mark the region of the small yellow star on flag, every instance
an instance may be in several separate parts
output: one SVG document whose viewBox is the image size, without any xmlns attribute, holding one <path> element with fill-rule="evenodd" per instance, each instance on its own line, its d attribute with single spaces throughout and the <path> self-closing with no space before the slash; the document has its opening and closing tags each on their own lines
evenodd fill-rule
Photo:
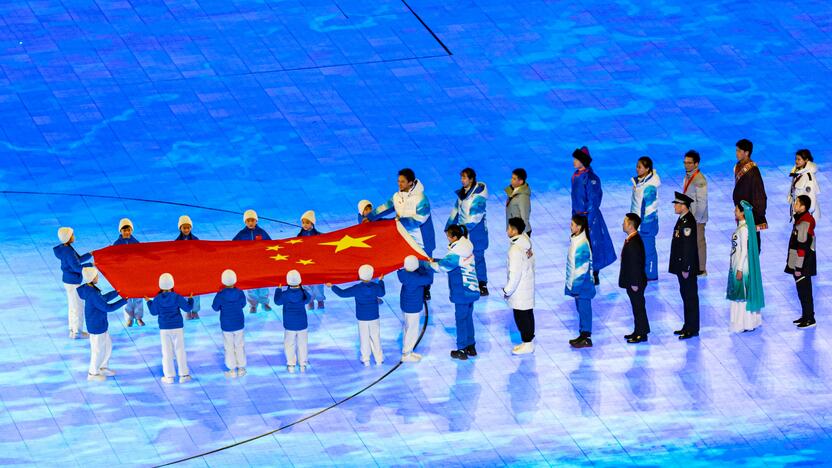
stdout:
<svg viewBox="0 0 832 468">
<path fill-rule="evenodd" d="M 276 244 L 276 245 L 271 246 L 267 247 L 266 251 L 267 250 L 272 251 L 278 251 L 282 248 L 281 246 Z"/>
<path fill-rule="evenodd" d="M 336 246 L 335 253 L 354 247 L 359 248 L 370 248 L 372 247 L 364 242 L 368 240 L 376 236 L 375 235 L 367 236 L 366 237 L 354 238 L 346 234 L 344 237 L 337 241 L 321 243 L 318 245 Z"/>
<path fill-rule="evenodd" d="M 308 260 L 300 260 L 296 263 L 304 265 L 309 265 L 314 264 L 314 261 L 310 259 Z"/>
<path fill-rule="evenodd" d="M 292 240 L 288 240 L 287 243 L 293 245 L 296 244 L 304 242 L 300 239 L 290 239 Z"/>
<path fill-rule="evenodd" d="M 284 261 L 288 259 L 289 257 L 286 255 L 277 254 L 277 255 L 269 257 L 270 258 L 275 260 L 276 261 Z"/>
</svg>

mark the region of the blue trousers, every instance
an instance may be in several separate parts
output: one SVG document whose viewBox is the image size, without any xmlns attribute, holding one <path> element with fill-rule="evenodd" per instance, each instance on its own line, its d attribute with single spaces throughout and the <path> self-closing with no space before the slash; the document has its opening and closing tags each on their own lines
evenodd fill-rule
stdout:
<svg viewBox="0 0 832 468">
<path fill-rule="evenodd" d="M 650 235 L 640 234 L 644 243 L 645 253 L 645 272 L 648 280 L 658 280 L 658 257 L 657 253 L 655 235 Z"/>
<path fill-rule="evenodd" d="M 584 299 L 577 297 L 575 299 L 576 306 L 579 316 L 579 332 L 587 332 L 591 333 L 592 329 L 592 318 L 591 299 Z"/>
<path fill-rule="evenodd" d="M 474 250 L 475 264 L 476 273 L 478 281 L 487 283 L 488 279 L 487 274 L 487 269 L 484 254 L 486 250 Z"/>
<path fill-rule="evenodd" d="M 462 349 L 470 345 L 475 345 L 473 315 L 474 303 L 468 303 L 466 304 L 455 304 L 455 314 L 457 333 L 457 349 Z"/>
</svg>

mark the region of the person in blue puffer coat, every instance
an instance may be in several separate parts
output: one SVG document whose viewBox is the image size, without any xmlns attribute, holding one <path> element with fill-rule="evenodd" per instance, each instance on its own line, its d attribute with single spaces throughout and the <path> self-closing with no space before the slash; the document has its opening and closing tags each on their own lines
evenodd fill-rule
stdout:
<svg viewBox="0 0 832 468">
<path fill-rule="evenodd" d="M 633 187 L 630 212 L 639 215 L 642 220 L 639 229 L 639 234 L 643 241 L 645 249 L 645 271 L 648 281 L 658 281 L 658 259 L 655 239 L 659 229 L 658 214 L 658 188 L 661 184 L 659 176 L 653 168 L 653 162 L 651 158 L 645 156 L 638 159 L 636 169 L 637 175 L 632 178 Z"/>
<path fill-rule="evenodd" d="M 125 327 L 132 327 L 135 319 L 137 326 L 145 326 L 143 319 L 144 305 L 141 298 L 127 299 L 127 303 L 125 309 Z M 133 236 L 134 226 L 132 222 L 129 218 L 122 218 L 119 222 L 119 237 L 114 241 L 112 245 L 122 245 L 137 244 L 140 242 Z"/>
<path fill-rule="evenodd" d="M 115 372 L 109 369 L 109 361 L 112 351 L 112 341 L 108 332 L 108 313 L 114 311 L 123 306 L 127 302 L 124 298 L 112 303 L 108 302 L 120 295 L 116 290 L 103 294 L 97 286 L 99 274 L 97 269 L 93 267 L 86 267 L 82 270 L 83 284 L 77 288 L 77 293 L 85 302 L 85 319 L 89 334 L 91 355 L 87 379 L 91 381 L 103 381 L 110 376 L 114 376 Z"/>
<path fill-rule="evenodd" d="M 479 299 L 480 294 L 476 272 L 475 258 L 473 254 L 474 246 L 468 238 L 467 227 L 458 225 L 452 225 L 445 231 L 449 244 L 449 253 L 440 260 L 431 262 L 431 266 L 436 272 L 445 271 L 448 275 L 448 283 L 450 295 L 450 300 L 455 306 L 455 317 L 457 332 L 457 349 L 451 351 L 450 355 L 454 359 L 465 360 L 476 355 L 473 315 L 474 303 Z"/>
<path fill-rule="evenodd" d="M 250 209 L 244 212 L 243 218 L 246 226 L 236 234 L 232 240 L 236 241 L 243 240 L 249 241 L 256 240 L 271 240 L 269 234 L 263 229 L 258 226 L 258 215 L 254 210 Z M 256 313 L 258 305 L 262 304 L 265 311 L 271 311 L 269 303 L 269 288 L 258 288 L 245 291 L 250 308 L 249 313 Z"/>
<path fill-rule="evenodd" d="M 586 216 L 588 220 L 588 229 L 587 234 L 593 254 L 593 276 L 595 284 L 599 284 L 599 271 L 613 263 L 617 258 L 613 244 L 600 209 L 603 193 L 600 180 L 590 166 L 592 160 L 588 148 L 585 146 L 573 151 L 573 164 L 576 169 L 572 177 L 571 184 L 572 214 Z"/>
<path fill-rule="evenodd" d="M 174 241 L 183 241 L 200 240 L 197 236 L 193 234 L 193 223 L 190 217 L 186 215 L 181 215 L 178 220 L 178 224 L 179 234 Z M 194 305 L 192 311 L 187 314 L 187 320 L 199 319 L 199 312 L 201 309 L 201 303 L 200 296 L 194 296 Z"/>
<path fill-rule="evenodd" d="M 359 326 L 360 349 L 361 361 L 365 366 L 369 366 L 371 350 L 377 365 L 381 365 L 383 361 L 380 336 L 380 320 L 378 298 L 383 297 L 385 293 L 385 286 L 383 280 L 383 274 L 377 281 L 373 281 L 374 269 L 371 265 L 362 265 L 358 271 L 360 282 L 345 289 L 327 284 L 335 294 L 342 298 L 351 297 L 355 298 L 356 316 Z"/>
<path fill-rule="evenodd" d="M 244 336 L 245 316 L 243 310 L 246 304 L 245 294 L 239 289 L 235 287 L 237 280 L 236 272 L 227 268 L 221 275 L 221 282 L 224 287 L 216 294 L 212 303 L 212 309 L 220 312 L 220 324 L 223 335 L 225 365 L 228 370 L 223 373 L 228 378 L 242 377 L 246 375 L 246 361 Z"/>
<path fill-rule="evenodd" d="M 301 372 L 305 372 L 308 365 L 308 319 L 305 306 L 311 299 L 311 295 L 302 285 L 302 279 L 300 273 L 296 270 L 290 270 L 285 277 L 288 286 L 285 290 L 279 287 L 275 290 L 274 301 L 276 305 L 283 307 L 284 349 L 286 355 L 288 372 L 293 373 L 299 361 Z"/>
<path fill-rule="evenodd" d="M 191 380 L 185 351 L 184 336 L 184 325 L 181 311 L 188 312 L 193 308 L 193 296 L 187 299 L 173 291 L 174 285 L 174 277 L 168 273 L 163 273 L 159 279 L 159 285 L 160 291 L 153 300 L 146 298 L 151 315 L 158 316 L 162 348 L 163 374 L 162 382 L 166 384 L 172 384 L 176 374 L 174 370 L 174 354 L 178 366 L 179 382 L 184 383 Z"/>
<path fill-rule="evenodd" d="M 476 172 L 471 168 L 465 168 L 460 173 L 462 188 L 455 191 L 456 201 L 445 227 L 446 229 L 454 224 L 464 225 L 468 230 L 470 239 L 474 247 L 474 253 L 478 282 L 481 296 L 488 296 L 487 282 L 488 284 L 487 269 L 484 254 L 489 244 L 486 214 L 488 191 L 485 183 L 477 181 Z"/>
<path fill-rule="evenodd" d="M 420 315 L 424 305 L 424 288 L 432 284 L 434 272 L 419 261 L 416 256 L 410 255 L 404 259 L 403 269 L 397 271 L 398 278 L 401 283 L 400 306 L 404 316 L 402 348 L 402 362 L 419 362 L 423 356 L 413 351 L 418 339 Z"/>
<path fill-rule="evenodd" d="M 591 335 L 592 329 L 592 317 L 591 300 L 596 294 L 594 281 L 592 277 L 593 253 L 587 235 L 588 220 L 585 216 L 573 215 L 570 228 L 571 235 L 566 267 L 565 295 L 574 297 L 579 317 L 579 326 L 580 336 L 570 341 L 571 346 L 577 348 L 592 347 Z"/>
<path fill-rule="evenodd" d="M 61 261 L 62 280 L 67 295 L 69 339 L 88 338 L 88 333 L 84 331 L 84 313 L 85 307 L 83 299 L 77 293 L 77 289 L 82 283 L 82 268 L 93 266 L 89 261 L 93 258 L 90 253 L 79 255 L 72 245 L 75 241 L 74 230 L 69 227 L 61 227 L 58 231 L 58 238 L 61 243 L 53 248 L 53 254 Z"/>
</svg>

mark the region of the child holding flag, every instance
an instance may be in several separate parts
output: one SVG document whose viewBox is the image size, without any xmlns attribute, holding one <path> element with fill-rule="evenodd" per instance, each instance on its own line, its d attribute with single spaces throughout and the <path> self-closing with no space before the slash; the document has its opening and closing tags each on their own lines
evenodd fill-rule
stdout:
<svg viewBox="0 0 832 468">
<path fill-rule="evenodd" d="M 143 317 L 143 312 L 144 308 L 142 300 L 138 298 L 127 299 L 127 301 L 125 309 L 126 327 L 132 327 L 135 319 L 138 326 L 144 326 Z M 134 228 L 132 221 L 128 218 L 124 218 L 119 221 L 119 231 L 120 235 L 112 245 L 121 245 L 136 244 L 140 242 L 132 235 Z"/>
<path fill-rule="evenodd" d="M 250 209 L 245 211 L 243 217 L 246 226 L 236 234 L 232 240 L 272 240 L 267 232 L 258 226 L 258 215 L 254 210 Z M 269 300 L 269 288 L 259 288 L 246 291 L 247 297 L 250 308 L 250 313 L 256 313 L 259 304 L 263 305 L 264 310 L 270 311 Z"/>
<path fill-rule="evenodd" d="M 361 361 L 365 366 L 370 366 L 370 353 L 371 350 L 377 365 L 382 365 L 383 359 L 380 337 L 380 322 L 378 298 L 385 295 L 385 287 L 382 275 L 377 282 L 372 281 L 374 272 L 373 266 L 364 264 L 359 268 L 358 275 L 361 282 L 345 289 L 327 283 L 327 286 L 332 288 L 333 292 L 340 297 L 355 297 L 356 311 L 356 317 L 358 321 L 359 329 Z"/>
<path fill-rule="evenodd" d="M 301 217 L 302 228 L 297 236 L 300 237 L 316 236 L 322 234 L 315 228 L 316 220 L 316 216 L 314 211 L 310 210 L 304 213 Z M 314 302 L 317 301 L 317 309 L 324 309 L 325 307 L 324 300 L 325 302 L 324 286 L 319 284 L 307 286 L 309 297 L 309 301 L 307 307 L 308 311 L 314 309 Z"/>
<path fill-rule="evenodd" d="M 212 305 L 212 309 L 220 312 L 220 323 L 223 336 L 225 364 L 228 370 L 223 373 L 228 378 L 242 377 L 246 375 L 246 358 L 244 346 L 244 316 L 243 309 L 246 303 L 245 293 L 235 287 L 237 279 L 236 273 L 232 270 L 226 268 L 221 275 L 221 281 L 224 287 L 215 295 Z"/>
<path fill-rule="evenodd" d="M 160 291 L 153 300 L 145 297 L 151 315 L 158 316 L 162 348 L 163 374 L 162 382 L 166 384 L 172 384 L 176 374 L 174 370 L 174 354 L 178 365 L 179 377 L 179 383 L 185 383 L 191 380 L 184 345 L 184 326 L 181 311 L 189 312 L 193 306 L 193 296 L 187 299 L 173 291 L 174 285 L 174 277 L 169 273 L 163 273 L 159 278 L 159 285 Z"/>
<path fill-rule="evenodd" d="M 177 241 L 200 240 L 192 233 L 193 223 L 190 217 L 186 215 L 181 215 L 178 220 L 178 224 L 179 234 L 175 240 Z M 201 309 L 201 304 L 200 297 L 196 296 L 194 299 L 194 306 L 191 312 L 187 314 L 187 320 L 200 319 L 198 314 Z"/>
<path fill-rule="evenodd" d="M 296 270 L 292 270 L 287 273 L 286 280 L 289 287 L 284 290 L 279 286 L 275 292 L 274 299 L 275 305 L 283 305 L 284 346 L 287 362 L 287 372 L 294 373 L 299 360 L 301 372 L 305 372 L 308 362 L 308 320 L 304 306 L 310 299 L 310 295 L 301 285 L 302 279 L 300 273 Z"/>
</svg>

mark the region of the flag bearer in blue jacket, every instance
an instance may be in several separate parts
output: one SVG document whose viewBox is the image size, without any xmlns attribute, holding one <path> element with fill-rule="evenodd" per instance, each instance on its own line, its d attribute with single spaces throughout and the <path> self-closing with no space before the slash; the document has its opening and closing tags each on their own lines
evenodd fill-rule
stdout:
<svg viewBox="0 0 832 468">
<path fill-rule="evenodd" d="M 91 354 L 87 379 L 91 381 L 104 381 L 109 376 L 114 376 L 115 372 L 109 369 L 109 361 L 112 350 L 112 342 L 108 330 L 108 312 L 112 312 L 125 305 L 126 300 L 122 298 L 115 302 L 108 302 L 118 296 L 118 291 L 113 291 L 103 294 L 97 286 L 99 273 L 95 267 L 86 267 L 82 270 L 83 284 L 77 288 L 77 294 L 85 300 L 85 309 L 84 313 L 89 334 Z"/>
<path fill-rule="evenodd" d="M 220 312 L 220 324 L 223 335 L 225 365 L 228 370 L 223 373 L 228 378 L 242 377 L 246 375 L 246 360 L 244 334 L 245 319 L 243 310 L 246 304 L 245 294 L 241 290 L 236 288 L 237 277 L 235 271 L 226 268 L 221 275 L 222 289 L 216 294 L 212 303 L 212 309 Z"/>
<path fill-rule="evenodd" d="M 345 289 L 329 284 L 335 294 L 341 297 L 355 297 L 356 311 L 356 317 L 358 321 L 359 329 L 361 362 L 366 366 L 370 366 L 370 351 L 375 359 L 377 365 L 381 365 L 383 361 L 383 356 L 381 347 L 379 305 L 377 299 L 385 295 L 385 287 L 382 276 L 377 281 L 373 281 L 374 270 L 371 265 L 362 265 L 359 269 L 358 274 L 360 282 Z"/>
<path fill-rule="evenodd" d="M 125 308 L 126 327 L 132 327 L 135 319 L 136 324 L 140 326 L 144 326 L 143 317 L 144 306 L 141 298 L 132 298 L 127 300 L 127 304 Z M 136 244 L 140 242 L 133 236 L 134 226 L 131 220 L 127 218 L 124 218 L 119 221 L 119 236 L 112 245 L 121 245 Z"/>
<path fill-rule="evenodd" d="M 570 345 L 575 348 L 592 347 L 592 317 L 591 300 L 596 294 L 594 281 L 591 274 L 593 263 L 593 254 L 587 234 L 588 219 L 584 216 L 573 215 L 571 225 L 570 247 L 568 252 L 565 288 L 565 294 L 574 298 L 579 316 L 579 336 L 569 341 Z"/>
<path fill-rule="evenodd" d="M 302 279 L 300 273 L 296 270 L 290 270 L 285 277 L 288 286 L 285 290 L 281 287 L 276 288 L 274 298 L 274 304 L 283 307 L 284 347 L 287 363 L 287 371 L 294 374 L 296 366 L 300 364 L 300 371 L 305 372 L 308 365 L 308 319 L 305 305 L 311 300 L 308 292 L 302 285 Z"/>
<path fill-rule="evenodd" d="M 402 357 L 402 362 L 419 362 L 423 356 L 413 351 L 417 341 L 419 333 L 420 314 L 423 309 L 424 299 L 424 288 L 433 283 L 433 270 L 427 268 L 419 262 L 416 256 L 410 255 L 404 259 L 404 268 L 397 271 L 397 276 L 401 283 L 400 306 L 404 316 L 404 321 Z"/>
<path fill-rule="evenodd" d="M 473 245 L 477 277 L 481 296 L 488 296 L 487 285 L 488 281 L 486 264 L 484 254 L 489 244 L 486 216 L 486 208 L 488 193 L 485 183 L 477 181 L 476 172 L 471 168 L 465 168 L 460 173 L 462 187 L 455 191 L 456 197 L 455 205 L 446 224 L 446 229 L 452 225 L 464 225 L 469 233 L 469 238 Z"/>
<path fill-rule="evenodd" d="M 316 228 L 316 216 L 314 211 L 310 210 L 304 213 L 301 217 L 301 223 L 302 227 L 297 237 L 317 236 L 321 234 Z M 324 285 L 317 284 L 304 287 L 308 291 L 309 299 L 307 307 L 308 310 L 312 310 L 317 300 L 317 309 L 325 309 L 325 298 Z"/>
<path fill-rule="evenodd" d="M 174 277 L 168 273 L 163 273 L 159 279 L 159 285 L 160 291 L 153 300 L 146 298 L 151 315 L 158 316 L 162 349 L 163 371 L 164 376 L 161 381 L 166 384 L 174 383 L 175 372 L 174 367 L 174 355 L 177 363 L 180 383 L 185 383 L 191 380 L 185 351 L 184 336 L 184 325 L 181 311 L 188 312 L 193 308 L 193 296 L 187 299 L 173 291 L 174 285 Z"/>
<path fill-rule="evenodd" d="M 180 241 L 199 240 L 199 238 L 193 234 L 193 223 L 190 217 L 186 215 L 181 215 L 178 220 L 178 224 L 179 234 L 175 240 L 176 241 Z M 201 303 L 200 296 L 194 296 L 194 305 L 192 311 L 187 314 L 187 320 L 199 319 L 199 312 L 201 309 Z"/>
<path fill-rule="evenodd" d="M 72 245 L 75 241 L 74 230 L 69 227 L 61 227 L 58 231 L 59 244 L 53 248 L 53 254 L 61 261 L 62 279 L 67 296 L 68 308 L 69 339 L 88 338 L 88 333 L 84 331 L 84 313 L 85 307 L 83 299 L 78 295 L 76 290 L 82 283 L 82 269 L 93 265 L 89 262 L 92 258 L 90 252 L 80 256 Z"/>
<path fill-rule="evenodd" d="M 476 355 L 473 315 L 474 303 L 479 299 L 480 295 L 476 273 L 475 259 L 473 254 L 474 246 L 467 236 L 468 232 L 465 226 L 453 225 L 446 230 L 446 234 L 449 244 L 449 252 L 441 260 L 432 262 L 431 266 L 436 272 L 443 271 L 448 274 L 448 283 L 450 295 L 450 300 L 455 306 L 455 316 L 457 332 L 457 348 L 449 353 L 453 359 L 465 360 Z"/>
<path fill-rule="evenodd" d="M 245 211 L 243 216 L 245 224 L 244 228 L 236 234 L 232 240 L 271 240 L 269 234 L 264 230 L 258 226 L 258 214 L 253 210 L 250 209 Z M 256 313 L 259 304 L 263 305 L 264 310 L 268 311 L 272 310 L 269 304 L 269 288 L 259 288 L 246 291 L 248 302 L 250 306 L 249 313 Z"/>
<path fill-rule="evenodd" d="M 588 223 L 587 236 L 591 247 L 593 258 L 593 277 L 595 285 L 599 284 L 599 271 L 613 263 L 616 259 L 616 253 L 602 214 L 600 210 L 603 194 L 600 179 L 590 167 L 592 160 L 588 148 L 585 146 L 573 151 L 573 165 L 575 169 L 571 182 L 572 215 L 581 215 L 587 217 Z"/>
</svg>

